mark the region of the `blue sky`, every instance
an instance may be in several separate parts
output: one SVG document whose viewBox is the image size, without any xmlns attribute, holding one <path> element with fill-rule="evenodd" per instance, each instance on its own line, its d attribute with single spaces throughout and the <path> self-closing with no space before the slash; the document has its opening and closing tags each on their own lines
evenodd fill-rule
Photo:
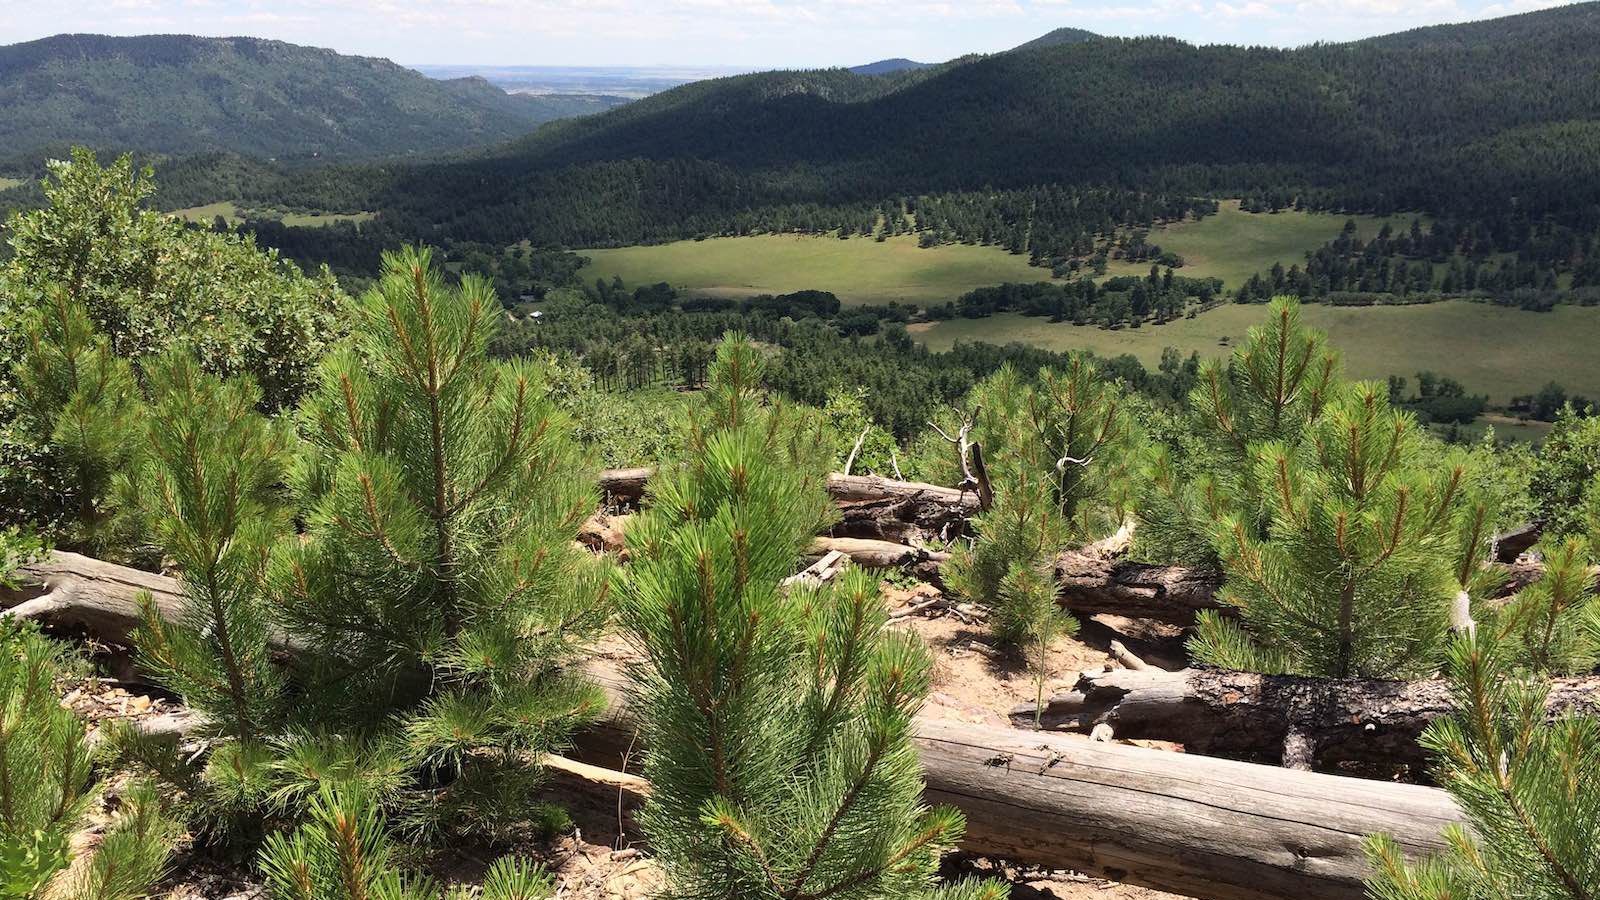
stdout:
<svg viewBox="0 0 1600 900">
<path fill-rule="evenodd" d="M 402 63 L 469 63 L 481 65 L 662 65 L 758 68 L 848 65 L 896 55 L 935 62 L 965 53 L 1001 50 L 1063 25 L 1114 35 L 1167 34 L 1199 43 L 1242 43 L 1290 46 L 1321 40 L 1344 40 L 1429 24 L 1485 18 L 1560 5 L 1552 0 L 417 0 L 0 0 L 0 44 L 74 31 L 118 34 L 183 33 L 260 36 L 390 58 Z"/>
</svg>

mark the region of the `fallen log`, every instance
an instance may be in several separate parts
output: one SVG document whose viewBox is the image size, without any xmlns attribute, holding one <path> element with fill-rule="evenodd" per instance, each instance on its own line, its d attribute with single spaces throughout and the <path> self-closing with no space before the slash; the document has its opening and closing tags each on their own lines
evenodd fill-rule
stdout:
<svg viewBox="0 0 1600 900">
<path fill-rule="evenodd" d="M 1220 574 L 1204 569 L 1181 566 L 1155 565 L 1108 557 L 1092 552 L 1067 551 L 1058 556 L 1055 565 L 1060 600 L 1065 607 L 1081 614 L 1109 613 L 1132 618 L 1147 618 L 1183 625 L 1192 624 L 1200 610 L 1230 610 L 1215 596 L 1222 580 Z"/>
<path fill-rule="evenodd" d="M 1284 770 L 1227 760 L 1086 741 L 1073 737 L 924 719 L 918 719 L 917 739 L 930 801 L 962 808 L 969 822 L 963 850 L 1022 863 L 1079 870 L 1164 890 L 1226 900 L 1283 897 L 1358 899 L 1367 865 L 1360 845 L 1365 834 L 1386 831 L 1414 852 L 1440 849 L 1439 828 L 1460 818 L 1448 796 L 1435 789 Z M 23 589 L 0 594 L 0 605 L 13 606 L 50 595 L 49 609 L 33 607 L 51 625 L 83 626 L 104 640 L 123 640 L 139 616 L 134 593 L 147 589 L 162 612 L 175 612 L 177 584 L 169 579 L 72 554 L 59 553 L 21 569 Z M 580 739 L 581 760 L 620 770 L 636 740 L 626 704 L 626 683 L 615 661 L 594 658 L 585 668 L 617 700 L 609 717 Z"/>
<path fill-rule="evenodd" d="M 1441 680 L 1397 681 L 1276 676 L 1207 669 L 1170 672 L 1153 669 L 1083 673 L 1073 691 L 1050 698 L 1041 716 L 1043 727 L 1087 731 L 1099 724 L 1109 724 L 1119 738 L 1180 742 L 1191 753 L 1273 762 L 1302 759 L 1318 771 L 1357 771 L 1374 777 L 1422 776 L 1429 760 L 1417 740 L 1428 723 L 1453 711 L 1448 685 Z M 1600 716 L 1600 676 L 1554 679 L 1547 707 L 1551 717 L 1567 712 Z M 1035 709 L 1030 702 L 1011 711 L 1011 722 L 1020 728 L 1033 726 Z"/>
</svg>

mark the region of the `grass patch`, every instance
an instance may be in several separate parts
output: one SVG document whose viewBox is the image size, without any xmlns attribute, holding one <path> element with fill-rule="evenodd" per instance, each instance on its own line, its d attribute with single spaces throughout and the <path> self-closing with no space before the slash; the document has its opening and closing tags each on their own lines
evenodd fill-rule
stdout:
<svg viewBox="0 0 1600 900">
<path fill-rule="evenodd" d="M 665 281 L 681 291 L 700 296 L 737 297 L 811 289 L 832 291 L 846 304 L 885 304 L 891 302 L 930 304 L 952 301 L 974 288 L 1006 282 L 1050 281 L 1050 271 L 1030 266 L 1026 256 L 1014 255 L 1000 248 L 965 245 L 918 248 L 915 236 L 901 235 L 882 242 L 860 236 L 846 240 L 804 235 L 758 235 L 581 251 L 591 262 L 579 273 L 586 281 L 620 276 L 628 286 Z"/>
<path fill-rule="evenodd" d="M 1347 373 L 1355 377 L 1381 379 L 1395 373 L 1410 378 L 1419 370 L 1430 370 L 1459 379 L 1472 393 L 1486 393 L 1493 403 L 1504 404 L 1514 395 L 1533 393 L 1552 379 L 1587 397 L 1600 397 L 1600 368 L 1594 365 L 1593 349 L 1600 340 L 1600 308 L 1561 306 L 1543 314 L 1462 301 L 1448 302 L 1402 307 L 1333 307 L 1311 304 L 1304 308 L 1305 323 L 1326 332 L 1344 355 Z M 1229 353 L 1229 345 L 1243 339 L 1249 327 L 1263 320 L 1265 306 L 1229 304 L 1188 319 L 1180 319 L 1165 325 L 1109 330 L 1010 314 L 913 326 L 915 336 L 933 350 L 947 349 L 958 341 L 1019 342 L 1057 350 L 1086 349 L 1103 356 L 1132 354 L 1154 369 L 1165 346 L 1216 357 Z"/>
<path fill-rule="evenodd" d="M 372 218 L 374 213 L 362 212 L 354 214 L 309 214 L 291 213 L 272 210 L 242 209 L 233 201 L 222 201 L 206 205 L 175 210 L 170 214 L 198 224 L 211 224 L 219 214 L 230 224 L 239 225 L 247 216 L 258 219 L 279 219 L 284 225 L 302 227 L 321 227 L 342 221 L 363 222 Z"/>
<path fill-rule="evenodd" d="M 7 190 L 20 186 L 26 183 L 25 179 L 4 176 L 0 176 L 0 191 Z"/>
<path fill-rule="evenodd" d="M 1269 272 L 1275 263 L 1304 265 L 1306 254 L 1339 236 L 1346 221 L 1354 217 L 1362 239 L 1374 238 L 1386 221 L 1397 230 L 1410 229 L 1411 215 L 1388 218 L 1307 212 L 1243 213 L 1237 201 L 1225 201 L 1215 215 L 1151 229 L 1149 241 L 1184 257 L 1185 265 L 1177 273 L 1193 277 L 1220 277 L 1228 290 L 1241 286 L 1252 274 Z M 1107 275 L 1148 274 L 1150 263 L 1111 262 Z"/>
</svg>

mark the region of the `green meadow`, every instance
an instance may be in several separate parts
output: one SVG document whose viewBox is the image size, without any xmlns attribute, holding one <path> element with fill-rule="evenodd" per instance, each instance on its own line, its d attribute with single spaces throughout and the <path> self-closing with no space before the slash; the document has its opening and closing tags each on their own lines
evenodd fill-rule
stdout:
<svg viewBox="0 0 1600 900">
<path fill-rule="evenodd" d="M 1375 236 L 1386 222 L 1397 230 L 1409 229 L 1412 216 L 1384 218 L 1291 211 L 1272 213 L 1248 213 L 1241 210 L 1236 200 L 1222 203 L 1217 214 L 1198 220 L 1190 220 L 1152 229 L 1148 241 L 1182 256 L 1185 262 L 1180 275 L 1220 277 L 1227 288 L 1236 288 L 1254 273 L 1265 273 L 1280 261 L 1285 267 L 1304 262 L 1305 253 L 1338 237 L 1349 218 L 1356 220 L 1359 235 L 1365 239 Z M 1107 274 L 1148 274 L 1150 264 L 1113 261 Z"/>
<path fill-rule="evenodd" d="M 811 289 L 832 291 L 845 303 L 882 304 L 893 302 L 927 304 L 947 302 L 977 287 L 1001 283 L 1051 280 L 1049 271 L 1028 265 L 1028 258 L 993 247 L 958 245 L 918 248 L 915 236 L 902 235 L 883 241 L 859 237 L 848 239 L 786 234 L 719 238 L 654 245 L 578 251 L 591 260 L 580 274 L 587 280 L 620 276 L 628 286 L 665 281 L 682 291 L 700 296 L 737 297 Z"/>
<path fill-rule="evenodd" d="M 285 225 L 304 227 L 320 227 L 341 221 L 361 222 L 371 219 L 373 214 L 369 212 L 350 214 L 307 214 L 283 212 L 272 210 L 242 209 L 232 201 L 223 201 L 206 205 L 174 210 L 170 214 L 195 223 L 210 223 L 220 216 L 231 224 L 239 224 L 248 215 L 259 218 L 280 219 Z"/>
<path fill-rule="evenodd" d="M 24 179 L 16 178 L 12 177 L 0 176 L 0 190 L 7 190 L 11 188 L 17 187 L 26 183 Z"/>
<path fill-rule="evenodd" d="M 1532 393 L 1553 379 L 1571 391 L 1600 398 L 1600 365 L 1596 365 L 1596 347 L 1600 345 L 1600 308 L 1560 306 L 1544 314 L 1463 301 L 1450 301 L 1426 305 L 1363 308 L 1308 305 L 1303 309 L 1305 323 L 1326 332 L 1344 355 L 1347 372 L 1355 377 L 1380 379 L 1394 373 L 1412 378 L 1418 370 L 1432 370 L 1458 379 L 1474 393 L 1487 393 L 1493 403 L 1503 404 L 1515 395 Z M 1131 353 L 1151 368 L 1159 363 L 1164 346 L 1208 356 L 1224 356 L 1266 312 L 1264 306 L 1231 304 L 1163 325 L 1110 330 L 1006 313 L 982 319 L 962 319 L 911 326 L 916 337 L 933 350 L 947 349 L 959 341 L 1019 342 L 1056 350 L 1086 349 L 1105 357 Z"/>
<path fill-rule="evenodd" d="M 580 251 L 591 260 L 582 273 L 585 279 L 621 277 L 628 286 L 665 281 L 684 292 L 705 296 L 734 297 L 808 289 L 830 290 L 847 303 L 943 303 L 977 287 L 1001 283 L 1051 280 L 1049 271 L 1028 265 L 1027 258 L 996 247 L 959 245 L 919 248 L 915 236 L 901 235 L 884 241 L 786 234 L 720 238 Z M 1221 277 L 1229 288 L 1281 261 L 1286 266 L 1303 261 L 1305 253 L 1338 236 L 1348 216 L 1290 211 L 1268 214 L 1243 213 L 1237 201 L 1228 201 L 1214 216 L 1153 228 L 1150 240 L 1185 257 L 1184 275 Z M 1147 273 L 1148 264 L 1113 261 L 1107 275 Z M 1355 217 L 1363 237 L 1375 235 L 1386 219 Z M 1397 228 L 1409 228 L 1409 215 L 1388 220 Z"/>
</svg>

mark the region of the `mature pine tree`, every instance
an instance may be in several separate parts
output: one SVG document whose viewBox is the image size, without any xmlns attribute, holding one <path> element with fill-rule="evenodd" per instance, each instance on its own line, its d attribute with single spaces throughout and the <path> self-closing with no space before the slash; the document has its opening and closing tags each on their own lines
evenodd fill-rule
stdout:
<svg viewBox="0 0 1600 900">
<path fill-rule="evenodd" d="M 592 477 L 578 456 L 568 422 L 547 397 L 541 369 L 524 361 L 493 363 L 485 352 L 503 312 L 487 281 L 471 276 L 450 287 L 425 250 L 408 250 L 386 256 L 384 278 L 362 299 L 354 346 L 328 358 L 299 416 L 307 444 L 289 479 L 305 510 L 306 538 L 282 545 L 273 576 L 287 626 L 317 650 L 324 669 L 312 677 L 323 723 L 380 724 L 398 708 L 407 714 L 405 729 L 413 753 L 449 784 L 422 808 L 428 826 L 445 822 L 498 833 L 528 816 L 527 796 L 537 782 L 534 760 L 604 706 L 598 690 L 565 670 L 573 652 L 605 618 L 604 570 L 571 540 L 596 503 Z"/>
<path fill-rule="evenodd" d="M 1483 900 L 1512 897 L 1534 900 L 1593 900 L 1600 897 L 1600 734 L 1600 720 L 1571 716 L 1551 721 L 1546 718 L 1547 681 L 1519 674 L 1512 668 L 1512 652 L 1485 628 L 1474 637 L 1461 637 L 1452 648 L 1448 668 L 1458 712 L 1431 725 L 1422 739 L 1438 760 L 1434 776 L 1464 810 L 1468 827 L 1452 827 L 1445 834 L 1449 849 L 1434 858 L 1408 863 L 1398 845 L 1385 836 L 1373 836 L 1367 845 L 1376 872 L 1367 889 L 1376 900 Z"/>
<path fill-rule="evenodd" d="M 619 579 L 624 622 L 643 659 L 633 670 L 645 741 L 645 770 L 654 787 L 641 818 L 677 897 L 797 900 L 930 897 L 1000 898 L 1005 888 L 976 884 L 940 889 L 934 880 L 940 853 L 959 839 L 960 813 L 925 808 L 910 727 L 927 689 L 929 660 L 914 638 L 884 628 L 886 618 L 873 580 L 858 573 L 826 588 L 783 584 L 828 508 L 819 456 L 802 469 L 792 428 L 783 415 L 758 407 L 759 359 L 750 344 L 731 338 L 720 347 L 690 460 L 653 479 L 650 510 L 629 530 L 630 565 Z"/>
</svg>

